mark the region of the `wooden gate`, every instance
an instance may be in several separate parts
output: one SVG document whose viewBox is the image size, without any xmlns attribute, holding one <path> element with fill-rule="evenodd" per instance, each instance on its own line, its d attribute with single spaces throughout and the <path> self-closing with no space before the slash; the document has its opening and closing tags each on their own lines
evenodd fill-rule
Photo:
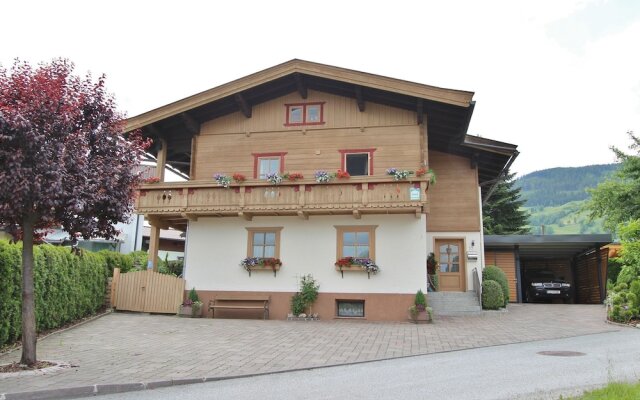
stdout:
<svg viewBox="0 0 640 400">
<path fill-rule="evenodd" d="M 120 274 L 120 269 L 114 269 L 112 289 L 112 306 L 118 310 L 159 313 L 176 313 L 179 306 L 182 302 L 185 285 L 184 279 L 148 270 L 131 272 Z"/>
</svg>

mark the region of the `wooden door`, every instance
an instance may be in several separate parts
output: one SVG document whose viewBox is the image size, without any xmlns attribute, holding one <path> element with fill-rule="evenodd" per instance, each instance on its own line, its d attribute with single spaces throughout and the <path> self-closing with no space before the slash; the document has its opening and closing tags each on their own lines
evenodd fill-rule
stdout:
<svg viewBox="0 0 640 400">
<path fill-rule="evenodd" d="M 439 291 L 465 291 L 466 287 L 465 277 L 464 252 L 464 243 L 462 239 L 437 239 L 435 243 L 436 251 L 436 258 L 439 263 Z"/>
</svg>

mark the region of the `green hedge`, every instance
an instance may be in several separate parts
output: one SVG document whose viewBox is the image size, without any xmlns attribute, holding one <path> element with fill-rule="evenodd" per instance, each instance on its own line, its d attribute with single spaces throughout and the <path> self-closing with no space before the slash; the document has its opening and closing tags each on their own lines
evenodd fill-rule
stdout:
<svg viewBox="0 0 640 400">
<path fill-rule="evenodd" d="M 509 302 L 510 295 L 508 282 L 505 274 L 503 270 L 496 266 L 492 265 L 485 267 L 482 273 L 482 278 L 483 282 L 491 280 L 496 282 L 501 286 L 504 302 L 503 306 L 507 306 Z"/>
<path fill-rule="evenodd" d="M 485 280 L 482 284 L 482 309 L 496 310 L 504 306 L 504 299 L 502 290 L 499 283 L 493 280 Z"/>
<path fill-rule="evenodd" d="M 85 252 L 80 256 L 71 253 L 69 248 L 41 245 L 34 247 L 34 282 L 35 288 L 36 322 L 38 331 L 55 328 L 93 313 L 103 306 L 108 272 L 107 262 L 104 254 Z M 21 334 L 21 259 L 22 245 L 0 241 L 0 346 L 18 340 Z"/>
</svg>

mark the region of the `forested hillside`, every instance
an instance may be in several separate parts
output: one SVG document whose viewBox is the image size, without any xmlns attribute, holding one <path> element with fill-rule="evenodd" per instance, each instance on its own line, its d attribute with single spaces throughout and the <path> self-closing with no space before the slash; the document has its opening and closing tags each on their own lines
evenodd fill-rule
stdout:
<svg viewBox="0 0 640 400">
<path fill-rule="evenodd" d="M 555 168 L 538 171 L 522 176 L 516 180 L 516 186 L 522 188 L 522 198 L 527 201 L 527 207 L 546 206 L 556 206 L 568 203 L 574 201 L 584 200 L 588 198 L 587 188 L 592 188 L 602 181 L 618 168 L 618 164 L 606 164 L 602 165 L 591 165 L 582 167 L 560 168 Z"/>
<path fill-rule="evenodd" d="M 515 186 L 522 188 L 522 197 L 526 202 L 525 209 L 530 213 L 529 222 L 532 234 L 541 234 L 543 225 L 546 234 L 606 233 L 600 220 L 590 221 L 583 207 L 589 196 L 586 189 L 595 187 L 609 176 L 618 168 L 618 164 L 605 164 L 566 168 L 555 168 L 538 171 L 522 176 L 516 180 Z"/>
</svg>

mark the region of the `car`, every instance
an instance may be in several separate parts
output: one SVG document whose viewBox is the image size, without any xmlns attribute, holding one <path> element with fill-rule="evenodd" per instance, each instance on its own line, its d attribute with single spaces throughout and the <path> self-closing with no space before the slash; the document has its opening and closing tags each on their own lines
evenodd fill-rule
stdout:
<svg viewBox="0 0 640 400">
<path fill-rule="evenodd" d="M 526 301 L 530 303 L 539 300 L 545 300 L 562 299 L 564 303 L 569 303 L 572 298 L 572 288 L 570 283 L 566 281 L 561 277 L 557 279 L 553 272 L 548 270 L 532 270 L 525 273 L 526 281 Z"/>
</svg>

